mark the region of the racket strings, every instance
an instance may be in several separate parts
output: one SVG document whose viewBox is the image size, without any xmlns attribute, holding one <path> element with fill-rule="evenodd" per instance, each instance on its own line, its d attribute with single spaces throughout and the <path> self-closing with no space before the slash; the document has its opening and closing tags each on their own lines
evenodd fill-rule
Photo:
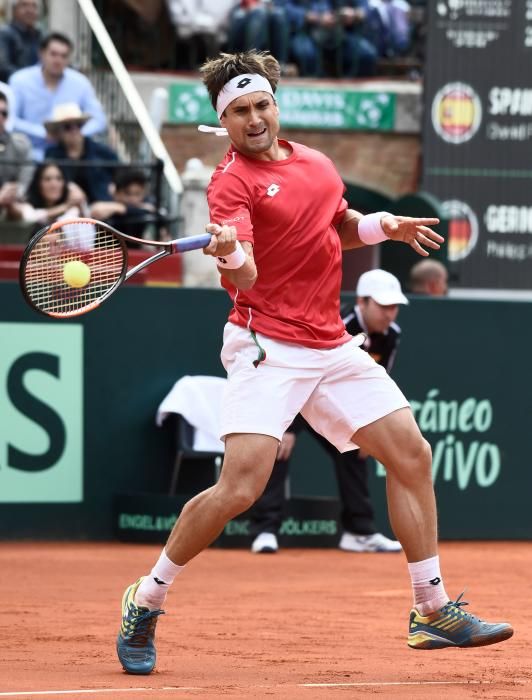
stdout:
<svg viewBox="0 0 532 700">
<path fill-rule="evenodd" d="M 81 310 L 96 304 L 114 287 L 121 278 L 125 261 L 125 253 L 119 240 L 113 233 L 92 223 L 81 223 L 64 224 L 61 229 L 46 233 L 36 244 L 28 257 L 24 274 L 26 290 L 33 304 L 41 310 L 52 315 L 64 316 L 73 315 Z M 87 265 L 90 271 L 90 279 L 87 285 L 78 288 L 68 285 L 64 278 L 64 268 L 67 262 L 79 261 Z"/>
</svg>

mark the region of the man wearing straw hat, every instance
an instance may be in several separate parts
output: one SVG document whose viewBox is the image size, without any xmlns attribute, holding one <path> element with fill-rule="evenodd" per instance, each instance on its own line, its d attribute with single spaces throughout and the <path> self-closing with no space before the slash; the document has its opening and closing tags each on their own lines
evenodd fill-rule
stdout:
<svg viewBox="0 0 532 700">
<path fill-rule="evenodd" d="M 89 203 L 97 201 L 109 201 L 112 197 L 109 189 L 114 176 L 115 166 L 118 162 L 117 154 L 106 145 L 95 141 L 82 133 L 82 127 L 90 120 L 90 115 L 82 112 L 79 106 L 75 103 L 66 103 L 55 106 L 50 119 L 45 121 L 44 125 L 49 136 L 55 143 L 47 147 L 45 153 L 45 158 L 59 161 L 66 177 L 80 186 L 86 194 Z M 70 161 L 64 163 L 60 161 Z"/>
</svg>

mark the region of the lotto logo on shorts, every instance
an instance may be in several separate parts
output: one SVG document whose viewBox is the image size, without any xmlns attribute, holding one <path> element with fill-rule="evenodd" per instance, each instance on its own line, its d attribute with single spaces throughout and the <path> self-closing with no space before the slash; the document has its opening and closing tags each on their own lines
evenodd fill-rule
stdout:
<svg viewBox="0 0 532 700">
<path fill-rule="evenodd" d="M 0 323 L 0 404 L 1 408 L 0 431 L 0 503 L 74 503 L 83 501 L 83 327 L 79 325 L 61 325 L 53 323 Z"/>
</svg>

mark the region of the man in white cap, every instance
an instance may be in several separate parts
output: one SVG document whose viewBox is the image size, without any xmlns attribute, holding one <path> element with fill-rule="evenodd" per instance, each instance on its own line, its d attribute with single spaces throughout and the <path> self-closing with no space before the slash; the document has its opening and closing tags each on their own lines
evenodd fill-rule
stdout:
<svg viewBox="0 0 532 700">
<path fill-rule="evenodd" d="M 344 551 L 359 553 L 364 552 L 401 552 L 401 544 L 379 532 L 376 525 L 369 489 L 369 468 L 367 456 L 362 450 L 350 450 L 342 453 L 298 416 L 283 437 L 277 460 L 265 490 L 250 512 L 250 530 L 254 537 L 251 548 L 254 553 L 274 553 L 279 549 L 277 535 L 283 519 L 284 485 L 289 469 L 289 459 L 295 444 L 297 434 L 304 429 L 308 430 L 331 458 L 334 463 L 341 506 L 340 519 L 343 531 L 338 546 Z M 401 334 L 399 326 L 395 323 L 401 304 L 409 304 L 402 291 L 399 280 L 390 273 L 380 269 L 376 269 L 361 274 L 356 291 L 357 296 L 356 305 L 348 305 L 341 309 L 341 315 L 347 331 L 353 336 L 363 333 L 366 339 L 362 346 L 376 362 L 390 372 L 394 361 Z"/>
<path fill-rule="evenodd" d="M 429 227 L 439 220 L 395 216 L 385 211 L 366 215 L 349 208 L 344 196 L 345 187 L 332 162 L 319 151 L 279 138 L 279 110 L 274 95 L 280 75 L 280 65 L 272 55 L 251 51 L 239 54 L 223 54 L 202 66 L 203 80 L 232 145 L 214 173 L 207 192 L 211 221 L 206 228 L 212 238 L 204 253 L 213 256 L 233 304 L 225 330 L 221 358 L 229 376 L 222 407 L 221 433 L 225 443 L 224 465 L 218 482 L 186 503 L 154 568 L 126 589 L 122 601 L 122 623 L 117 640 L 117 655 L 127 673 L 148 674 L 156 664 L 155 630 L 170 585 L 188 562 L 218 538 L 228 521 L 249 508 L 263 492 L 272 470 L 282 436 L 298 413 L 341 452 L 360 447 L 386 467 L 390 520 L 408 561 L 415 603 L 410 615 L 409 646 L 421 649 L 485 645 L 508 639 L 514 632 L 508 623 L 485 624 L 463 610 L 464 602 L 447 597 L 439 566 L 436 511 L 429 444 L 422 437 L 406 398 L 384 369 L 359 347 L 360 341 L 348 334 L 339 312 L 343 251 L 390 240 L 406 243 L 424 257 L 444 239 Z"/>
</svg>

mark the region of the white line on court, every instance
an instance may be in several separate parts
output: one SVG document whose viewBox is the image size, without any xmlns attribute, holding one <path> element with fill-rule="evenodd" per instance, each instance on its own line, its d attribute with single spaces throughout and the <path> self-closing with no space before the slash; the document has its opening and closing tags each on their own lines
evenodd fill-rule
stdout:
<svg viewBox="0 0 532 700">
<path fill-rule="evenodd" d="M 299 687 L 319 688 L 320 687 L 368 687 L 375 686 L 379 687 L 390 686 L 418 686 L 451 685 L 472 685 L 491 684 L 491 681 L 466 680 L 464 681 L 431 681 L 377 682 L 351 682 L 329 683 L 311 683 L 299 684 Z"/>
<path fill-rule="evenodd" d="M 89 694 L 104 693 L 146 692 L 177 691 L 191 691 L 204 690 L 204 688 L 196 687 L 168 687 L 156 688 L 140 687 L 138 688 L 110 688 L 88 689 L 51 690 L 43 691 L 27 691 L 5 692 L 0 692 L 0 697 L 30 697 L 56 695 Z"/>
<path fill-rule="evenodd" d="M 146 693 L 157 692 L 179 692 L 209 690 L 204 687 L 178 687 L 166 686 L 164 687 L 110 688 L 31 691 L 0 692 L 0 697 L 24 697 L 28 698 L 57 695 L 72 695 L 85 694 L 142 692 Z M 314 683 L 308 683 L 298 684 L 297 687 L 314 688 L 357 687 L 416 686 L 438 686 L 461 685 L 491 685 L 492 681 L 474 680 L 448 681 L 430 681 L 407 681 L 387 682 L 383 681 L 367 682 Z M 262 686 L 255 686 L 260 687 L 276 688 L 274 686 Z"/>
</svg>

